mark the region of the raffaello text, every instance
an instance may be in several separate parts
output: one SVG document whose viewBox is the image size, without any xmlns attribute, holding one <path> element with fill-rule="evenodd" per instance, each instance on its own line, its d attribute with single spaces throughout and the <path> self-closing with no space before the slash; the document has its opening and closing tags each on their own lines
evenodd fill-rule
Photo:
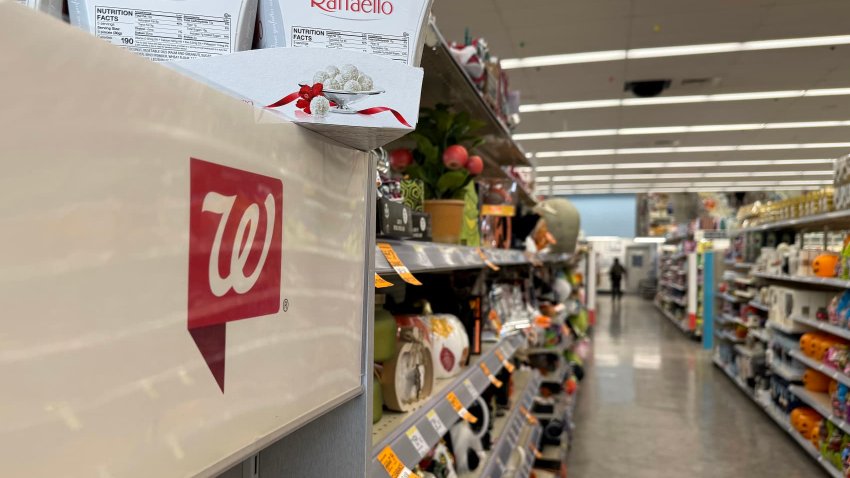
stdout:
<svg viewBox="0 0 850 478">
<path fill-rule="evenodd" d="M 393 3 L 383 0 L 311 0 L 311 7 L 315 7 L 327 12 L 346 12 L 385 15 L 391 15 L 394 10 Z"/>
</svg>

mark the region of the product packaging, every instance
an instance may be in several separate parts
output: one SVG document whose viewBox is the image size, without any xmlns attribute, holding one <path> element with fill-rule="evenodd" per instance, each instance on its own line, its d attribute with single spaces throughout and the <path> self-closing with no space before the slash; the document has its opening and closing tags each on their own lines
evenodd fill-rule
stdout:
<svg viewBox="0 0 850 478">
<path fill-rule="evenodd" d="M 431 216 L 427 213 L 414 211 L 412 214 L 412 238 L 421 241 L 432 241 L 431 224 Z"/>
<path fill-rule="evenodd" d="M 201 58 L 171 63 L 172 67 L 263 109 L 258 111 L 258 122 L 278 122 L 281 117 L 288 121 L 294 121 L 354 148 L 365 150 L 375 149 L 412 131 L 418 118 L 423 71 L 379 56 L 360 52 L 328 49 L 319 51 L 305 48 L 272 48 L 209 58 Z"/>
<path fill-rule="evenodd" d="M 258 24 L 259 48 L 289 47 L 294 48 L 328 48 L 370 53 L 409 65 L 415 65 L 423 44 L 422 30 L 429 16 L 432 0 L 303 0 L 295 1 L 273 0 L 260 0 Z"/>
<path fill-rule="evenodd" d="M 216 56 L 250 49 L 252 45 L 257 9 L 257 0 L 113 0 L 105 5 L 93 0 L 68 0 L 69 15 L 71 23 L 112 44 L 126 48 L 151 60 L 159 62 Z"/>
<path fill-rule="evenodd" d="M 17 3 L 48 14 L 61 19 L 64 0 L 17 0 Z"/>
<path fill-rule="evenodd" d="M 403 203 L 394 201 L 384 198 L 377 199 L 377 235 L 384 237 L 389 237 L 399 239 L 409 238 L 413 235 L 412 228 L 412 212 Z"/>
</svg>

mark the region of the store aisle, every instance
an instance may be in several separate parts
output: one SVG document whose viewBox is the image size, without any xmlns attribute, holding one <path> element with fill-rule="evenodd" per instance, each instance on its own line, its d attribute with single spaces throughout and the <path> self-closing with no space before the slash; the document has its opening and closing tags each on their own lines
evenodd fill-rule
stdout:
<svg viewBox="0 0 850 478">
<path fill-rule="evenodd" d="M 712 364 L 709 353 L 702 351 L 698 343 L 688 340 L 647 301 L 634 297 L 626 297 L 619 309 L 611 307 L 610 297 L 601 296 L 595 337 L 594 360 L 584 381 L 576 415 L 577 435 L 569 461 L 569 477 L 575 478 L 628 477 L 632 478 L 687 477 L 781 477 L 785 478 L 826 476 L 824 471 L 815 463 L 766 415 L 751 402 Z"/>
</svg>

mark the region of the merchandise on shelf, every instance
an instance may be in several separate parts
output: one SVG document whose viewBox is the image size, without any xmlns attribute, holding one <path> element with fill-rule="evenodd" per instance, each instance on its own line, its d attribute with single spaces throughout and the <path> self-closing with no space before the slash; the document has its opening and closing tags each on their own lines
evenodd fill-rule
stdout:
<svg viewBox="0 0 850 478">
<path fill-rule="evenodd" d="M 24 5 L 28 7 L 51 15 L 57 18 L 62 18 L 62 11 L 65 0 L 17 0 L 19 4 Z"/>
</svg>

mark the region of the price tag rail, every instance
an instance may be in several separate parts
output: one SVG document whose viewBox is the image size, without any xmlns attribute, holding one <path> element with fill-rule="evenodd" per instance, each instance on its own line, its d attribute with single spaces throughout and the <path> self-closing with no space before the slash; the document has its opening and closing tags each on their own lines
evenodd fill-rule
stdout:
<svg viewBox="0 0 850 478">
<path fill-rule="evenodd" d="M 430 451 L 442 437 L 435 426 L 441 424 L 447 429 L 462 419 L 447 398 L 447 394 L 453 392 L 465 408 L 469 407 L 491 384 L 490 379 L 483 373 L 482 364 L 495 375 L 504 368 L 495 351 L 510 359 L 526 339 L 522 334 L 514 334 L 505 337 L 497 344 L 485 345 L 483 354 L 473 358 L 468 367 L 458 375 L 448 379 L 438 380 L 432 395 L 420 408 L 408 413 L 398 413 L 385 411 L 381 420 L 372 427 L 373 450 L 368 476 L 375 478 L 386 478 L 390 476 L 378 459 L 379 454 L 389 446 L 401 462 L 411 470 L 422 458 L 420 436 L 424 441 Z M 412 442 L 408 434 L 414 426 L 418 434 L 416 443 Z"/>
</svg>

